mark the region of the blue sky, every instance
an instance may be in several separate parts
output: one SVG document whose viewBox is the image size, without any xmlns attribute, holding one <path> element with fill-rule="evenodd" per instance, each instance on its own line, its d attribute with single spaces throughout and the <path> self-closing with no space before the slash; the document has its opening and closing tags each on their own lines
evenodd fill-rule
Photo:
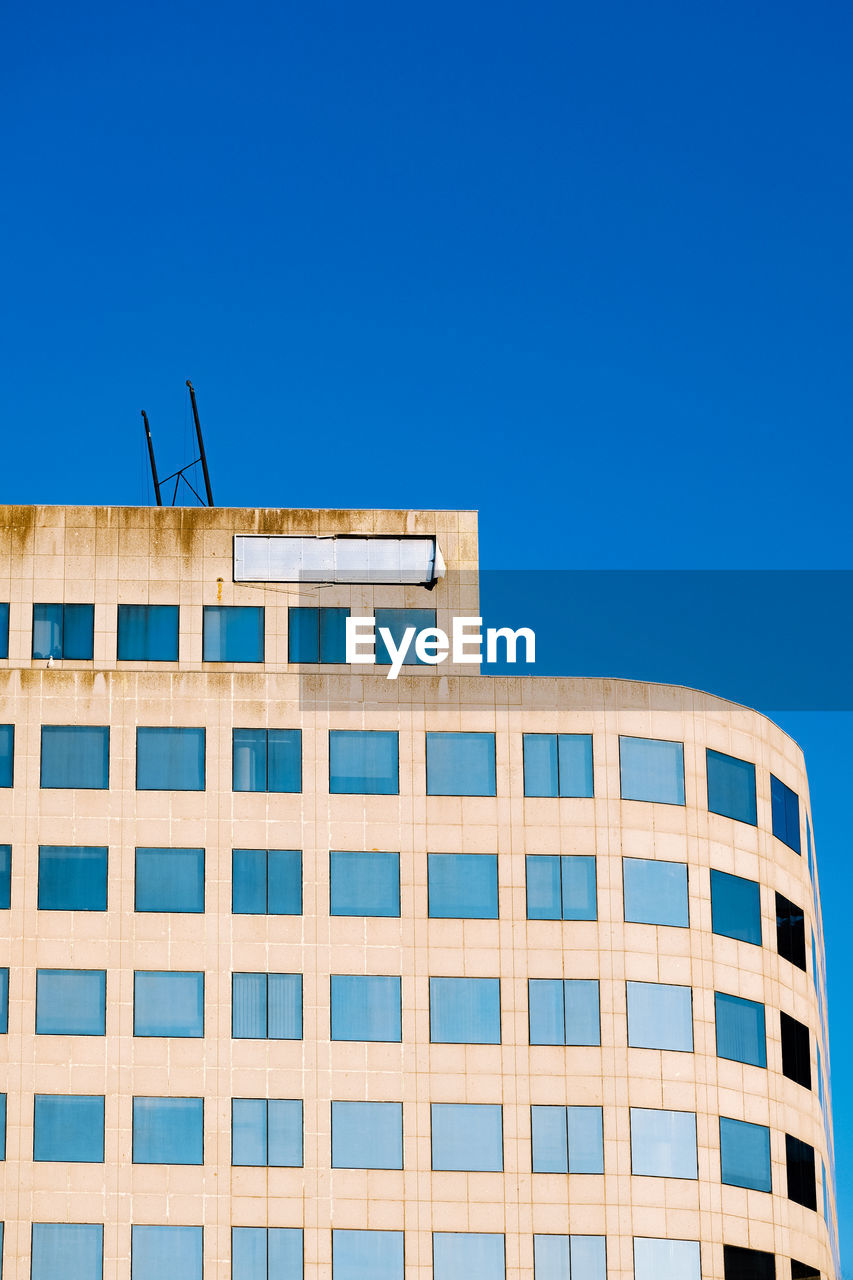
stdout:
<svg viewBox="0 0 853 1280">
<path fill-rule="evenodd" d="M 225 5 L 156 0 L 143 7 L 45 2 L 37 11 L 14 5 L 5 15 L 0 64 L 4 198 L 0 206 L 0 407 L 5 428 L 1 500 L 134 503 L 148 496 L 139 409 L 148 409 L 163 472 L 185 461 L 189 447 L 185 378 L 197 387 L 217 502 L 244 505 L 469 506 L 481 509 L 481 558 L 491 568 L 850 568 L 851 377 L 850 373 L 853 195 L 850 154 L 852 9 L 839 3 L 597 4 L 397 4 Z M 843 1079 L 851 1042 L 845 910 L 851 716 L 798 712 L 790 724 L 810 753 L 827 917 L 842 1218 L 853 1219 L 853 1159 L 843 1160 L 853 1120 L 853 1087 Z"/>
</svg>

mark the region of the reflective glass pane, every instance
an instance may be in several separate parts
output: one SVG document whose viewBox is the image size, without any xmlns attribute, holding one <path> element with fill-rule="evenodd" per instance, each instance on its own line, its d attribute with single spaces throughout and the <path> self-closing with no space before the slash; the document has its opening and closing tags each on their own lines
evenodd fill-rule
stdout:
<svg viewBox="0 0 853 1280">
<path fill-rule="evenodd" d="M 568 1134 L 566 1111 L 565 1106 L 541 1105 L 532 1105 L 531 1110 L 532 1166 L 534 1173 L 569 1173 Z"/>
<path fill-rule="evenodd" d="M 559 793 L 559 772 L 557 734 L 523 734 L 524 785 L 524 795 L 531 797 L 556 797 Z"/>
<path fill-rule="evenodd" d="M 39 969 L 37 973 L 36 1006 L 36 1034 L 81 1035 L 105 1035 L 106 972 L 101 970 L 61 970 Z"/>
<path fill-rule="evenodd" d="M 135 869 L 135 910 L 139 912 L 162 912 L 203 913 L 205 902 L 205 850 L 199 849 L 136 848 Z"/>
<path fill-rule="evenodd" d="M 9 604 L 3 602 L 0 606 L 0 658 L 8 658 Z"/>
<path fill-rule="evenodd" d="M 532 855 L 526 857 L 526 878 L 527 912 L 528 919 L 537 920 L 558 920 L 562 918 L 562 881 L 561 860 L 559 855 Z"/>
<path fill-rule="evenodd" d="M 330 792 L 334 794 L 397 794 L 399 790 L 398 775 L 398 734 L 393 731 L 359 731 L 331 730 L 329 737 L 330 763 Z"/>
<path fill-rule="evenodd" d="M 504 1234 L 453 1233 L 433 1232 L 433 1280 L 506 1280 Z"/>
<path fill-rule="evenodd" d="M 9 985 L 9 970 L 7 966 L 0 969 L 0 1034 L 8 1034 L 8 1007 Z"/>
<path fill-rule="evenodd" d="M 658 1239 L 654 1238 L 634 1237 L 634 1280 L 701 1280 L 700 1259 L 700 1247 L 698 1241 Z"/>
<path fill-rule="evenodd" d="M 203 660 L 215 662 L 242 662 L 251 663 L 264 661 L 264 608 L 253 606 L 205 606 L 203 612 Z"/>
<path fill-rule="evenodd" d="M 302 785 L 302 763 L 301 759 L 302 743 L 301 729 L 269 729 L 267 751 L 267 791 L 279 793 L 300 793 Z"/>
<path fill-rule="evenodd" d="M 291 1228 L 233 1227 L 232 1232 L 232 1280 L 303 1280 L 303 1242 L 301 1229 Z"/>
<path fill-rule="evenodd" d="M 134 1280 L 161 1280 L 165 1277 L 178 1277 L 182 1280 L 203 1280 L 203 1227 L 181 1226 L 146 1226 L 134 1225 L 132 1229 L 132 1250 L 131 1273 Z"/>
<path fill-rule="evenodd" d="M 565 1009 L 562 979 L 529 979 L 528 984 L 529 1016 L 529 1033 L 531 1045 L 565 1045 Z"/>
<path fill-rule="evenodd" d="M 232 850 L 232 912 L 238 914 L 302 915 L 302 856 L 300 851 L 288 850 Z"/>
<path fill-rule="evenodd" d="M 553 1235 L 535 1234 L 534 1239 L 534 1280 L 571 1280 L 571 1266 L 570 1237 L 566 1235 Z"/>
<path fill-rule="evenodd" d="M 104 1096 L 56 1095 L 36 1094 L 34 1100 L 34 1122 L 33 1161 L 102 1163 L 104 1159 Z"/>
<path fill-rule="evenodd" d="M 592 736 L 583 734 L 558 734 L 559 787 L 559 796 L 564 797 L 576 797 L 580 798 L 593 796 L 593 769 Z"/>
<path fill-rule="evenodd" d="M 44 725 L 41 731 L 41 787 L 59 789 L 109 789 L 109 726 L 80 726 Z"/>
<path fill-rule="evenodd" d="M 170 1164 L 203 1165 L 203 1098 L 133 1097 L 133 1162 L 137 1164 Z"/>
<path fill-rule="evenodd" d="M 107 911 L 107 899 L 108 851 L 106 847 L 73 847 L 39 846 L 38 910 L 72 910 Z"/>
<path fill-rule="evenodd" d="M 234 1098 L 232 1102 L 232 1150 L 231 1161 L 233 1166 L 266 1166 L 268 1162 L 267 1101 L 263 1099 L 246 1099 Z"/>
<path fill-rule="evenodd" d="M 801 853 L 799 799 L 798 794 L 771 774 L 771 807 L 773 835 L 779 839 L 797 853 Z"/>
<path fill-rule="evenodd" d="M 7 1115 L 7 1095 L 4 1093 L 0 1093 L 0 1161 L 5 1161 L 6 1157 L 6 1137 Z"/>
<path fill-rule="evenodd" d="M 370 851 L 363 852 L 331 851 L 330 856 L 330 915 L 335 916 L 367 916 L 400 917 L 400 877 L 398 853 Z"/>
<path fill-rule="evenodd" d="M 0 788 L 11 788 L 13 784 L 14 768 L 14 725 L 4 723 L 0 728 Z"/>
<path fill-rule="evenodd" d="M 319 609 L 319 661 L 324 664 L 343 664 L 346 659 L 346 642 L 345 638 L 346 620 L 350 615 L 350 609 L 344 608 L 323 607 Z"/>
<path fill-rule="evenodd" d="M 263 973 L 233 973 L 232 978 L 232 1038 L 246 1038 L 263 1039 L 267 1038 L 267 975 Z"/>
<path fill-rule="evenodd" d="M 302 974 L 271 973 L 267 975 L 268 1025 L 267 1035 L 270 1039 L 297 1040 L 302 1039 Z"/>
<path fill-rule="evenodd" d="M 401 1038 L 401 981 L 398 976 L 331 975 L 331 1040 L 400 1042 Z"/>
<path fill-rule="evenodd" d="M 460 733 L 454 732 L 426 732 L 426 745 L 427 794 L 442 796 L 492 796 L 496 795 L 495 734 L 485 732 Z"/>
<path fill-rule="evenodd" d="M 765 1010 L 761 1004 L 716 991 L 715 1001 L 717 1056 L 766 1068 L 766 1057 Z"/>
<path fill-rule="evenodd" d="M 0 845 L 0 909 L 6 909 L 10 908 L 11 890 L 11 845 Z"/>
<path fill-rule="evenodd" d="M 94 606 L 90 604 L 66 604 L 63 608 L 63 620 L 62 657 L 70 660 L 93 660 L 94 626 Z"/>
<path fill-rule="evenodd" d="M 120 605 L 118 607 L 118 627 L 117 656 L 119 660 L 140 661 L 177 661 L 179 640 L 179 608 L 175 605 Z"/>
<path fill-rule="evenodd" d="M 430 978 L 430 1038 L 433 1043 L 499 1044 L 501 1040 L 500 1007 L 500 980 L 496 978 Z"/>
<path fill-rule="evenodd" d="M 569 1172 L 574 1173 L 600 1174 L 604 1172 L 603 1129 L 602 1108 L 593 1106 L 568 1106 L 566 1110 L 568 1137 Z"/>
<path fill-rule="evenodd" d="M 267 912 L 272 915 L 302 915 L 302 855 L 300 850 L 268 850 L 268 899 Z"/>
<path fill-rule="evenodd" d="M 488 1104 L 435 1104 L 431 1105 L 432 1143 L 432 1170 L 503 1171 L 503 1149 L 502 1106 Z"/>
<path fill-rule="evenodd" d="M 136 971 L 134 975 L 134 1035 L 145 1037 L 160 1036 L 190 1038 L 202 1038 L 204 1033 L 203 1025 L 204 999 L 204 972 Z"/>
<path fill-rule="evenodd" d="M 692 989 L 687 986 L 628 981 L 627 989 L 628 1044 L 633 1047 L 693 1052 Z"/>
<path fill-rule="evenodd" d="M 203 791 L 205 787 L 205 728 L 139 727 L 137 731 L 137 789 L 170 791 L 189 790 Z"/>
<path fill-rule="evenodd" d="M 684 805 L 684 786 L 683 743 L 644 738 L 620 737 L 620 761 L 621 795 L 623 799 L 647 801 Z"/>
<path fill-rule="evenodd" d="M 370 1231 L 333 1229 L 332 1234 L 333 1263 L 332 1270 L 333 1280 L 404 1280 L 404 1237 L 402 1231 Z"/>
<path fill-rule="evenodd" d="M 394 1102 L 381 1103 L 333 1101 L 331 1105 L 332 1137 L 332 1168 L 378 1169 L 403 1169 L 402 1116 L 402 1104 Z"/>
<path fill-rule="evenodd" d="M 429 854 L 428 859 L 428 887 L 429 917 L 434 918 L 457 918 L 498 919 L 498 864 L 496 855 L 482 854 Z"/>
<path fill-rule="evenodd" d="M 570 1238 L 571 1246 L 572 1274 L 575 1280 L 606 1280 L 606 1240 L 604 1236 L 581 1235 L 572 1235 Z"/>
<path fill-rule="evenodd" d="M 64 1280 L 102 1280 L 103 1236 L 103 1226 L 99 1224 L 32 1223 L 32 1252 L 30 1280 L 56 1280 L 59 1276 Z"/>
<path fill-rule="evenodd" d="M 267 1163 L 271 1167 L 301 1167 L 303 1163 L 303 1102 L 298 1099 L 270 1099 L 267 1103 L 268 1153 Z"/>
<path fill-rule="evenodd" d="M 398 608 L 376 608 L 375 613 L 375 660 L 377 665 L 390 665 L 391 658 L 385 639 L 380 632 L 384 629 L 389 632 L 395 651 L 400 649 L 405 631 L 410 628 L 414 628 L 415 634 L 411 638 L 404 657 L 404 665 L 418 665 L 422 662 L 417 656 L 415 650 L 415 637 L 419 631 L 436 628 L 436 609 Z"/>
<path fill-rule="evenodd" d="M 689 922 L 687 866 L 683 863 L 628 858 L 623 858 L 624 904 L 625 921 L 688 928 Z"/>
<path fill-rule="evenodd" d="M 232 853 L 232 914 L 266 914 L 268 910 L 268 867 L 266 850 L 234 849 Z"/>
<path fill-rule="evenodd" d="M 571 1046 L 600 1046 L 600 1025 L 599 984 L 598 980 L 586 980 L 570 979 L 563 982 L 565 1008 L 565 1044 Z"/>
<path fill-rule="evenodd" d="M 288 611 L 288 662 L 293 663 L 315 663 L 319 661 L 319 609 L 308 607 L 291 607 Z"/>
<path fill-rule="evenodd" d="M 562 918 L 566 920 L 597 920 L 597 901 L 596 862 L 593 856 L 563 855 L 560 860 L 561 868 Z"/>
<path fill-rule="evenodd" d="M 54 659 L 61 659 L 63 655 L 63 608 L 61 604 L 46 604 L 34 603 L 33 611 L 32 657 L 39 660 Z M 8 609 L 8 606 L 0 606 L 0 609 Z M 8 656 L 3 652 L 2 657 Z"/>
<path fill-rule="evenodd" d="M 267 752 L 268 744 L 267 731 L 263 729 L 242 729 L 234 728 L 232 736 L 232 787 L 234 791 L 263 792 L 267 790 Z"/>
<path fill-rule="evenodd" d="M 757 826 L 757 812 L 754 764 L 707 748 L 706 752 L 708 805 L 709 811 Z"/>
<path fill-rule="evenodd" d="M 721 1179 L 724 1184 L 771 1192 L 770 1130 L 763 1126 L 720 1117 Z"/>
<path fill-rule="evenodd" d="M 633 1175 L 698 1179 L 696 1123 L 696 1113 L 651 1109 L 631 1108 L 631 1135 L 632 1171 Z"/>
<path fill-rule="evenodd" d="M 756 882 L 716 870 L 711 870 L 712 927 L 715 933 L 737 939 L 760 946 L 762 941 L 761 920 L 760 889 Z"/>
</svg>

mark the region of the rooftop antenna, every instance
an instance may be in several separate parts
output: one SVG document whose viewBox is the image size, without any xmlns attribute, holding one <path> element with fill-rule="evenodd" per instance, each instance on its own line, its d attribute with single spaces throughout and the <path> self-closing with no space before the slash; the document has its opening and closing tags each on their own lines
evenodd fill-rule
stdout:
<svg viewBox="0 0 853 1280">
<path fill-rule="evenodd" d="M 199 450 L 199 456 L 191 462 L 165 478 L 162 482 L 163 487 L 173 479 L 175 483 L 171 504 L 174 508 L 177 504 L 177 497 L 181 480 L 189 488 L 201 506 L 214 507 L 214 502 L 195 393 L 191 382 L 187 380 L 186 385 L 189 390 Z M 153 445 L 147 413 L 143 409 L 141 413 L 143 419 L 157 506 L 163 506 L 160 482 L 158 476 Z M 202 468 L 206 498 L 206 503 L 185 474 L 200 462 Z"/>
</svg>

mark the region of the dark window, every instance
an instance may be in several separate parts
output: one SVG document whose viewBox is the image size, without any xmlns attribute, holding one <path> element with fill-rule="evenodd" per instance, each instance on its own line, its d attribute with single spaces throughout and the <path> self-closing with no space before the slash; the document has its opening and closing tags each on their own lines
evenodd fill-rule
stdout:
<svg viewBox="0 0 853 1280">
<path fill-rule="evenodd" d="M 232 914 L 302 915 L 302 855 L 300 851 L 283 850 L 234 849 L 232 853 Z"/>
<path fill-rule="evenodd" d="M 0 845 L 0 909 L 9 909 L 11 896 L 11 845 Z"/>
<path fill-rule="evenodd" d="M 428 910 L 430 918 L 469 919 L 498 919 L 498 877 L 497 854 L 454 854 L 428 854 Z"/>
<path fill-rule="evenodd" d="M 706 753 L 708 804 L 709 811 L 757 826 L 757 814 L 755 772 L 754 764 L 707 748 Z"/>
<path fill-rule="evenodd" d="M 37 1162 L 104 1163 L 104 1096 L 92 1096 L 36 1094 L 34 1099 L 33 1160 Z"/>
<path fill-rule="evenodd" d="M 330 915 L 336 916 L 400 917 L 400 882 L 399 853 L 372 851 L 360 852 L 330 851 Z"/>
<path fill-rule="evenodd" d="M 161 1037 L 204 1038 L 204 973 L 196 971 L 135 971 L 134 976 L 134 1037 Z"/>
<path fill-rule="evenodd" d="M 712 932 L 760 946 L 762 940 L 760 894 L 759 883 L 720 871 L 711 870 Z"/>
<path fill-rule="evenodd" d="M 205 791 L 205 728 L 139 727 L 137 731 L 137 758 L 136 785 L 138 790 L 185 791 Z"/>
<path fill-rule="evenodd" d="M 205 902 L 205 849 L 137 848 L 135 863 L 135 911 L 143 912 L 203 913 Z"/>
<path fill-rule="evenodd" d="M 426 758 L 427 794 L 439 796 L 494 796 L 496 791 L 495 734 L 487 732 L 426 732 Z"/>
<path fill-rule="evenodd" d="M 133 1097 L 132 1159 L 134 1164 L 168 1164 L 203 1165 L 203 1098 L 145 1097 Z"/>
<path fill-rule="evenodd" d="M 812 1210 L 817 1210 L 815 1159 L 814 1147 L 786 1133 L 786 1155 L 788 1190 L 788 1198 Z"/>
<path fill-rule="evenodd" d="M 232 1039 L 279 1039 L 302 1040 L 302 975 L 285 973 L 253 973 L 241 972 L 232 974 Z"/>
<path fill-rule="evenodd" d="M 346 660 L 345 629 L 346 619 L 351 615 L 348 608 L 291 607 L 288 611 L 288 662 L 296 663 L 344 664 Z"/>
<path fill-rule="evenodd" d="M 375 665 L 391 665 L 391 657 L 385 640 L 380 633 L 381 627 L 389 632 L 395 650 L 399 650 L 406 630 L 413 627 L 415 634 L 410 637 L 403 661 L 403 665 L 419 665 L 423 662 L 415 653 L 415 639 L 418 632 L 436 627 L 436 609 L 396 608 L 375 609 Z"/>
<path fill-rule="evenodd" d="M 597 920 L 596 866 L 595 857 L 582 855 L 529 855 L 526 861 L 527 918 L 533 920 Z"/>
<path fill-rule="evenodd" d="M 118 629 L 117 656 L 119 660 L 138 661 L 177 661 L 179 652 L 179 607 L 175 605 L 120 605 L 118 607 Z"/>
<path fill-rule="evenodd" d="M 303 1280 L 303 1233 L 299 1228 L 232 1227 L 232 1280 Z"/>
<path fill-rule="evenodd" d="M 303 1102 L 297 1099 L 256 1099 L 234 1098 L 232 1102 L 232 1151 L 231 1162 L 233 1166 L 268 1167 L 303 1167 Z"/>
<path fill-rule="evenodd" d="M 791 1280 L 821 1280 L 820 1270 L 813 1266 L 791 1259 Z"/>
<path fill-rule="evenodd" d="M 332 794 L 399 794 L 398 735 L 396 731 L 369 730 L 329 730 L 329 789 Z"/>
<path fill-rule="evenodd" d="M 785 1075 L 807 1089 L 811 1089 L 810 1036 L 808 1027 L 782 1011 L 780 1017 L 781 1022 L 782 1068 Z"/>
<path fill-rule="evenodd" d="M 771 803 L 773 835 L 799 854 L 801 853 L 799 804 L 799 796 L 771 773 Z"/>
<path fill-rule="evenodd" d="M 32 655 L 33 659 L 50 659 L 89 660 L 93 659 L 94 608 L 93 604 L 33 604 Z"/>
<path fill-rule="evenodd" d="M 301 729 L 242 729 L 234 728 L 232 738 L 232 785 L 234 791 L 300 793 L 302 785 Z"/>
<path fill-rule="evenodd" d="M 83 847 L 39 846 L 38 910 L 66 910 L 107 911 L 107 887 L 108 851 L 106 847 Z"/>
<path fill-rule="evenodd" d="M 593 797 L 593 762 L 592 735 L 580 734 L 523 734 L 524 781 L 524 795 L 531 797 Z"/>
<path fill-rule="evenodd" d="M 40 786 L 45 789 L 109 789 L 109 749 L 110 731 L 108 726 L 84 726 L 44 725 L 41 731 L 41 767 Z"/>
<path fill-rule="evenodd" d="M 259 663 L 264 661 L 264 608 L 255 606 L 205 606 L 203 612 L 203 661 Z"/>
<path fill-rule="evenodd" d="M 14 725 L 6 724 L 0 726 L 0 787 L 9 788 L 13 786 L 14 759 Z"/>
<path fill-rule="evenodd" d="M 776 1273 L 774 1254 L 734 1246 L 724 1245 L 724 1280 L 775 1280 Z"/>
<path fill-rule="evenodd" d="M 777 943 L 779 954 L 804 971 L 807 971 L 805 926 L 803 909 L 797 906 L 777 892 L 776 897 Z"/>
<path fill-rule="evenodd" d="M 0 658 L 4 659 L 8 658 L 9 611 L 9 607 L 8 603 L 0 603 Z"/>
<path fill-rule="evenodd" d="M 715 1008 L 717 1057 L 766 1068 L 766 1044 L 765 1013 L 763 1004 L 715 991 Z"/>
</svg>

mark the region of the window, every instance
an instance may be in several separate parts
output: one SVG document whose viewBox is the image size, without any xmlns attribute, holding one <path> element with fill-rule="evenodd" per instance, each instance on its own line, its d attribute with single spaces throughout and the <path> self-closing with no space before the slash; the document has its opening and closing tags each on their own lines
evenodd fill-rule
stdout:
<svg viewBox="0 0 853 1280">
<path fill-rule="evenodd" d="M 287 1099 L 236 1099 L 232 1100 L 232 1166 L 299 1167 L 303 1166 L 303 1104 L 301 1100 Z"/>
<path fill-rule="evenodd" d="M 817 1210 L 816 1180 L 814 1147 L 786 1133 L 785 1137 L 788 1195 L 789 1199 L 811 1210 Z"/>
<path fill-rule="evenodd" d="M 331 997 L 331 1040 L 401 1042 L 401 978 L 394 976 L 334 975 L 330 979 Z"/>
<path fill-rule="evenodd" d="M 237 1039 L 302 1039 L 302 975 L 281 973 L 233 973 L 232 978 L 232 1038 Z"/>
<path fill-rule="evenodd" d="M 808 1027 L 782 1011 L 780 1015 L 781 1029 L 782 1061 L 783 1074 L 805 1088 L 811 1090 L 810 1036 Z"/>
<path fill-rule="evenodd" d="M 724 1184 L 767 1192 L 771 1192 L 770 1130 L 764 1126 L 728 1118 L 720 1117 L 721 1179 Z"/>
<path fill-rule="evenodd" d="M 6 1157 L 6 1136 L 7 1114 L 7 1095 L 3 1092 L 0 1096 L 0 1161 L 5 1161 Z"/>
<path fill-rule="evenodd" d="M 623 799 L 657 802 L 680 805 L 685 804 L 684 781 L 683 744 L 679 742 L 619 736 L 620 760 L 621 795 Z"/>
<path fill-rule="evenodd" d="M 9 611 L 9 607 L 8 603 L 0 603 L 0 658 L 4 659 L 8 658 Z"/>
<path fill-rule="evenodd" d="M 426 764 L 427 794 L 438 796 L 495 796 L 496 790 L 495 734 L 486 732 L 426 732 Z"/>
<path fill-rule="evenodd" d="M 331 730 L 329 736 L 330 766 L 330 793 L 335 794 L 399 794 L 398 770 L 398 734 L 393 731 Z"/>
<path fill-rule="evenodd" d="M 428 859 L 428 909 L 430 918 L 481 919 L 498 919 L 498 863 L 496 855 L 482 854 L 429 854 Z"/>
<path fill-rule="evenodd" d="M 133 1164 L 146 1164 L 203 1165 L 203 1098 L 148 1097 L 133 1097 Z"/>
<path fill-rule="evenodd" d="M 597 980 L 559 979 L 550 980 L 530 979 L 528 983 L 530 1044 L 538 1045 L 600 1046 L 599 984 Z"/>
<path fill-rule="evenodd" d="M 701 1280 L 699 1243 L 695 1241 L 634 1237 L 634 1280 Z"/>
<path fill-rule="evenodd" d="M 202 1038 L 204 1034 L 204 972 L 135 971 L 134 976 L 134 1037 L 161 1037 Z"/>
<path fill-rule="evenodd" d="M 232 743 L 232 785 L 234 791 L 300 793 L 302 788 L 301 729 L 242 729 L 234 728 Z"/>
<path fill-rule="evenodd" d="M 628 981 L 627 988 L 628 1045 L 633 1047 L 693 1052 L 692 989 L 688 986 Z"/>
<path fill-rule="evenodd" d="M 348 608 L 291 607 L 288 611 L 288 662 L 295 663 L 343 664 L 346 660 L 345 623 L 351 612 Z"/>
<path fill-rule="evenodd" d="M 110 731 L 108 726 L 80 726 L 46 725 L 41 728 L 41 769 L 40 786 L 45 789 L 109 789 L 109 739 Z"/>
<path fill-rule="evenodd" d="M 757 822 L 755 764 L 707 748 L 706 754 L 708 811 L 756 826 Z"/>
<path fill-rule="evenodd" d="M 33 1160 L 39 1162 L 85 1163 L 104 1163 L 104 1096 L 94 1096 L 36 1094 L 34 1099 Z"/>
<path fill-rule="evenodd" d="M 137 848 L 135 862 L 135 911 L 143 912 L 203 913 L 205 905 L 205 849 Z"/>
<path fill-rule="evenodd" d="M 433 1104 L 431 1105 L 432 1169 L 439 1171 L 503 1171 L 503 1145 L 502 1106 L 489 1104 Z"/>
<path fill-rule="evenodd" d="M 65 1280 L 102 1280 L 103 1248 L 103 1226 L 99 1224 L 32 1223 L 31 1265 L 30 1280 L 54 1280 L 61 1276 Z"/>
<path fill-rule="evenodd" d="M 234 849 L 232 853 L 232 913 L 238 914 L 302 915 L 302 851 L 279 850 Z"/>
<path fill-rule="evenodd" d="M 534 920 L 597 920 L 596 860 L 591 856 L 567 855 L 530 855 L 526 860 L 527 918 Z"/>
<path fill-rule="evenodd" d="M 332 1229 L 333 1280 L 404 1280 L 404 1236 L 402 1231 L 350 1230 Z"/>
<path fill-rule="evenodd" d="M 779 954 L 804 971 L 807 970 L 804 914 L 802 909 L 777 892 L 776 898 L 777 944 Z"/>
<path fill-rule="evenodd" d="M 506 1274 L 505 1265 L 505 1239 L 503 1234 L 457 1233 L 433 1232 L 433 1280 L 504 1280 Z"/>
<path fill-rule="evenodd" d="M 604 1170 L 602 1108 L 585 1106 L 535 1106 L 531 1107 L 532 1163 L 533 1173 L 579 1173 L 602 1174 Z"/>
<path fill-rule="evenodd" d="M 696 1113 L 676 1111 L 630 1108 L 632 1173 L 636 1175 L 698 1179 Z"/>
<path fill-rule="evenodd" d="M 432 1043 L 500 1044 L 501 1040 L 500 997 L 500 978 L 445 978 L 430 978 L 429 990 L 430 1008 L 430 1039 Z"/>
<path fill-rule="evenodd" d="M 776 1272 L 774 1255 L 770 1253 L 728 1245 L 724 1245 L 724 1280 L 775 1280 Z"/>
<path fill-rule="evenodd" d="M 106 847 L 83 847 L 39 846 L 38 910 L 81 910 L 102 912 L 107 910 L 107 881 L 108 851 Z"/>
<path fill-rule="evenodd" d="M 232 1227 L 232 1280 L 303 1280 L 303 1233 L 299 1228 Z"/>
<path fill-rule="evenodd" d="M 593 797 L 593 769 L 592 736 L 585 734 L 547 734 L 529 733 L 523 735 L 524 795 L 530 797 Z"/>
<path fill-rule="evenodd" d="M 712 927 L 715 933 L 760 946 L 762 941 L 760 891 L 759 884 L 751 880 L 712 869 L 710 873 L 711 883 Z"/>
<path fill-rule="evenodd" d="M 106 971 L 102 970 L 78 970 L 38 969 L 37 974 L 36 999 L 36 1035 L 75 1035 L 104 1036 L 105 1030 Z"/>
<path fill-rule="evenodd" d="M 819 1269 L 791 1258 L 791 1280 L 821 1280 Z"/>
<path fill-rule="evenodd" d="M 11 897 L 11 845 L 0 845 L 0 909 L 9 909 Z"/>
<path fill-rule="evenodd" d="M 797 853 L 801 854 L 799 803 L 799 796 L 771 773 L 771 810 L 773 835 Z"/>
<path fill-rule="evenodd" d="M 138 790 L 189 791 L 205 791 L 205 728 L 137 727 L 137 759 L 136 786 Z"/>
<path fill-rule="evenodd" d="M 688 886 L 687 866 L 683 863 L 629 858 L 623 858 L 624 913 L 626 922 L 673 926 L 685 928 L 689 926 Z"/>
<path fill-rule="evenodd" d="M 330 856 L 330 915 L 335 916 L 369 916 L 400 917 L 400 874 L 398 853 L 373 851 L 359 852 L 331 851 Z"/>
<path fill-rule="evenodd" d="M 179 609 L 177 605 L 120 605 L 118 607 L 118 627 L 117 658 L 121 661 L 177 661 L 179 654 Z"/>
<path fill-rule="evenodd" d="M 9 971 L 8 967 L 0 968 L 0 1034 L 8 1034 L 8 1006 L 9 984 Z"/>
<path fill-rule="evenodd" d="M 414 629 L 415 634 L 411 636 L 403 659 L 404 665 L 421 665 L 421 660 L 415 653 L 415 638 L 417 633 L 424 630 L 436 628 L 436 609 L 399 608 L 376 608 L 375 613 L 375 665 L 390 665 L 392 660 L 385 641 L 379 630 L 383 628 L 389 631 L 394 648 L 398 651 L 403 641 L 405 631 L 410 628 Z"/>
<path fill-rule="evenodd" d="M 537 1234 L 534 1238 L 534 1280 L 606 1280 L 606 1245 L 604 1236 L 569 1236 Z"/>
<path fill-rule="evenodd" d="M 14 725 L 4 723 L 0 728 L 0 788 L 11 788 L 13 784 L 14 762 Z"/>
<path fill-rule="evenodd" d="M 402 1103 L 393 1102 L 333 1101 L 331 1105 L 332 1168 L 373 1169 L 403 1169 L 403 1126 Z"/>
<path fill-rule="evenodd" d="M 765 1010 L 762 1004 L 715 991 L 716 1040 L 718 1057 L 766 1068 Z"/>
<path fill-rule="evenodd" d="M 203 1280 L 203 1228 L 198 1226 L 133 1225 L 131 1271 L 133 1280 L 163 1280 L 164 1276 L 180 1276 L 181 1280 Z"/>
<path fill-rule="evenodd" d="M 43 604 L 35 603 L 33 609 L 32 658 L 37 659 L 50 659 L 93 660 L 94 608 L 93 604 Z"/>
<path fill-rule="evenodd" d="M 203 662 L 232 662 L 259 663 L 264 661 L 264 608 L 253 606 L 203 606 Z"/>
</svg>

